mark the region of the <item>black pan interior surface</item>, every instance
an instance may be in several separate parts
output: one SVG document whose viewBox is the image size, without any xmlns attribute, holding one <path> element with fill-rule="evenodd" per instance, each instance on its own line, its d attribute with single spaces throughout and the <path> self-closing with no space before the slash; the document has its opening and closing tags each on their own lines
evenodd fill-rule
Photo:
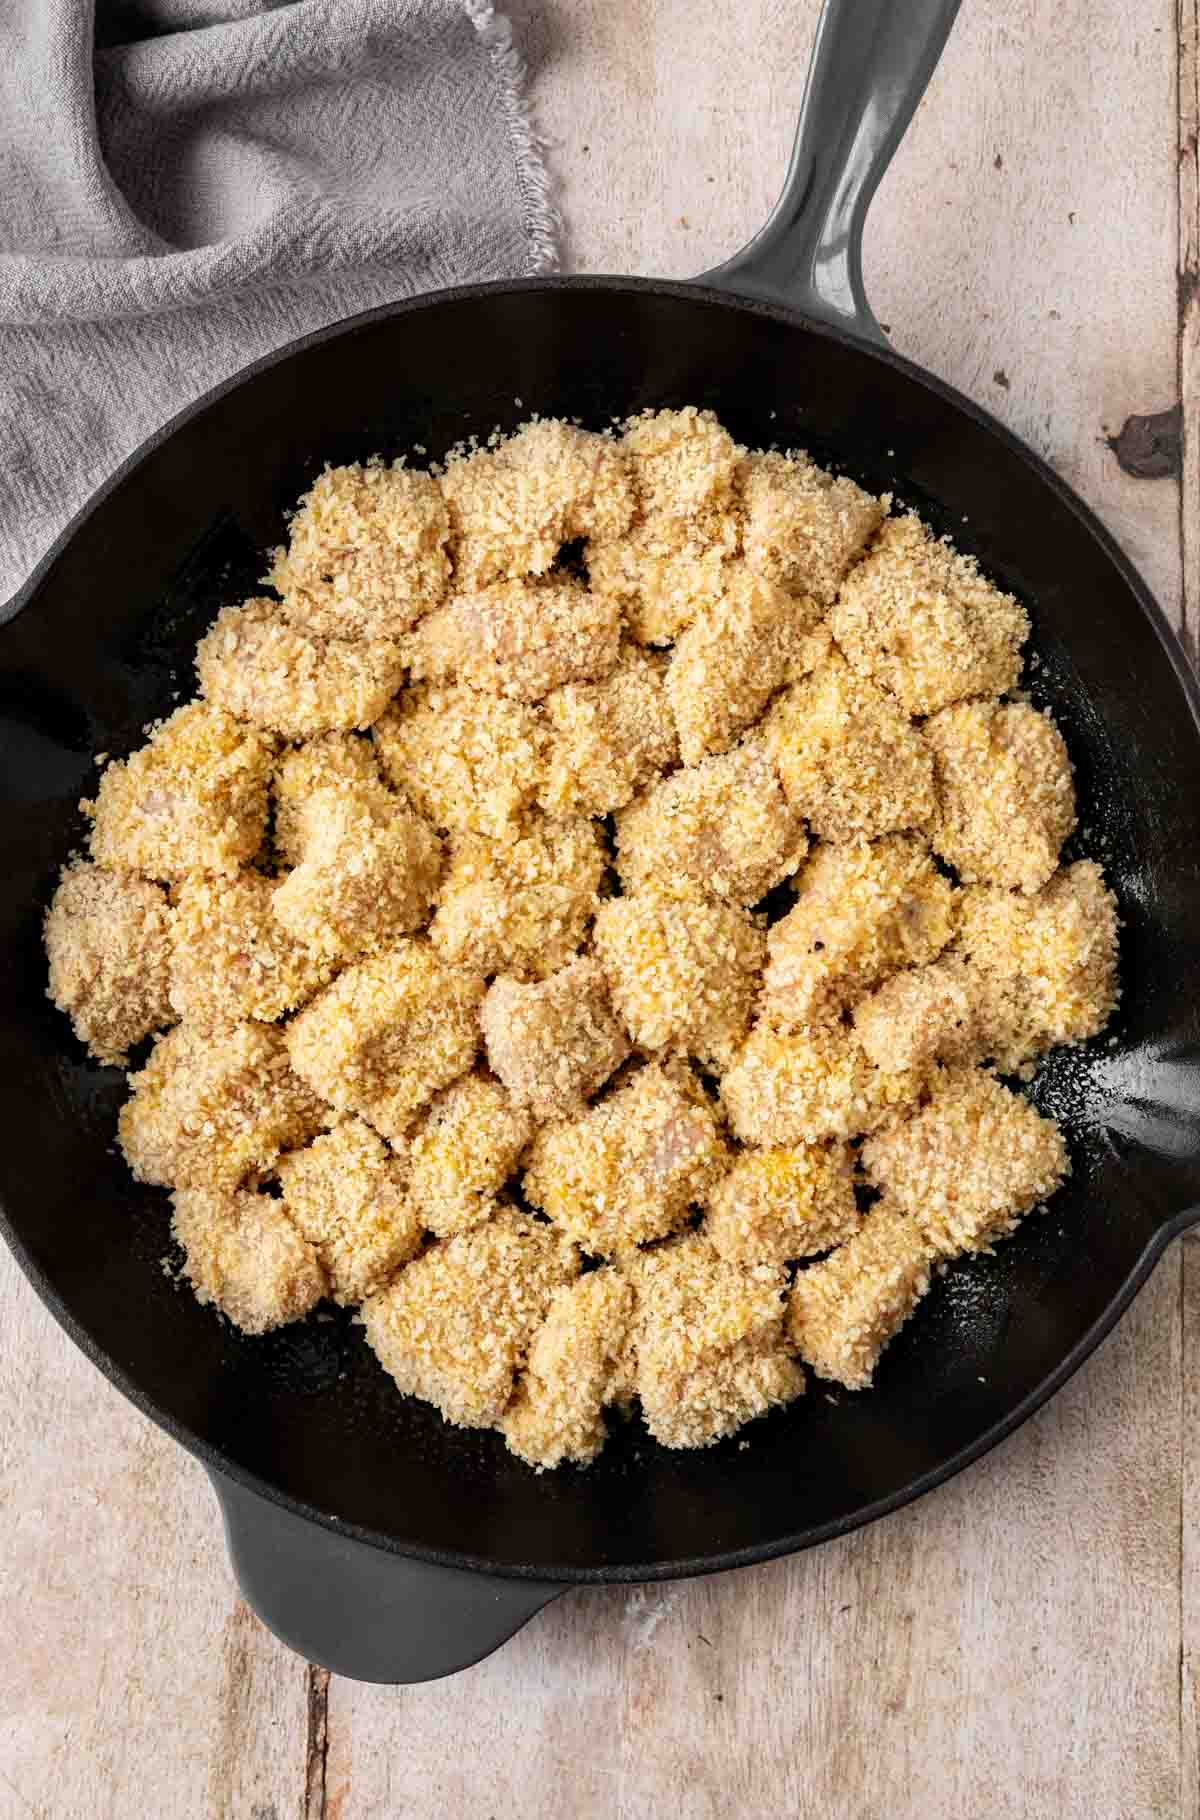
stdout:
<svg viewBox="0 0 1200 1820">
<path fill-rule="evenodd" d="M 906 1499 L 997 1438 L 1073 1366 L 1123 1307 L 1184 1210 L 1200 1200 L 1200 742 L 1190 686 L 1139 583 L 1092 520 L 1032 457 L 994 424 L 910 367 L 761 305 L 740 305 L 681 285 L 575 280 L 460 293 L 374 315 L 270 364 L 185 419 L 117 481 L 38 581 L 28 606 L 0 635 L 0 746 L 5 858 L 0 890 L 0 1196 L 18 1254 L 61 1320 L 123 1389 L 197 1453 L 314 1514 L 428 1558 L 562 1579 L 641 1578 L 727 1565 L 806 1545 Z M 1032 696 L 1056 712 L 1077 765 L 1083 823 L 1070 852 L 1101 858 L 1122 900 L 1124 1003 L 1110 1034 L 1047 1065 L 1034 1093 L 1067 1127 L 1075 1170 L 1069 1187 L 994 1255 L 951 1268 L 886 1355 L 873 1392 L 855 1396 L 814 1385 L 798 1405 L 701 1454 L 670 1454 L 622 1425 L 595 1466 L 537 1477 L 508 1456 L 499 1437 L 448 1429 L 429 1408 L 396 1395 L 348 1317 L 331 1310 L 265 1339 L 239 1337 L 170 1277 L 166 1194 L 134 1185 L 111 1145 L 123 1078 L 87 1063 L 46 995 L 38 926 L 59 866 L 83 833 L 76 802 L 91 789 L 96 752 L 123 753 L 140 742 L 142 725 L 192 693 L 191 646 L 220 606 L 253 591 L 289 508 L 322 463 L 423 448 L 434 458 L 465 435 L 512 427 L 533 412 L 574 416 L 597 428 L 638 407 L 709 404 L 747 444 L 801 446 L 920 509 L 1028 605 L 1035 624 Z"/>
</svg>

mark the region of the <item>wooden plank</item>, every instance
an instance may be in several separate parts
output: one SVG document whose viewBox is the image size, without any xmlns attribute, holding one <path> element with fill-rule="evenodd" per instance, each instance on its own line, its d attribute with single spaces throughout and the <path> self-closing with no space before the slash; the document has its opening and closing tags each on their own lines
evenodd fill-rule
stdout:
<svg viewBox="0 0 1200 1820">
<path fill-rule="evenodd" d="M 1200 1820 L 1200 1236 L 1192 1235 L 1181 1244 L 1182 1304 L 1181 1413 L 1181 1568 L 1180 1575 L 1181 1643 L 1180 1670 L 1181 1750 L 1180 1814 L 1183 1820 Z"/>
<path fill-rule="evenodd" d="M 113 1390 L 61 1334 L 4 1251 L 0 1255 L 0 1380 L 5 1388 L 0 1450 L 4 1545 L 0 1552 L 0 1715 L 0 1815 L 5 1820 L 127 1820 L 135 1814 L 165 1820 L 282 1820 L 295 1814 L 303 1781 L 307 1667 L 265 1631 L 236 1595 L 224 1553 L 217 1510 L 203 1471 Z"/>
<path fill-rule="evenodd" d="M 1200 7 L 1195 0 L 1178 0 L 1179 45 L 1178 58 L 1179 139 L 1178 223 L 1179 394 L 1182 411 L 1182 474 L 1180 524 L 1182 571 L 1180 625 L 1192 662 L 1200 660 L 1200 401 Z"/>
</svg>

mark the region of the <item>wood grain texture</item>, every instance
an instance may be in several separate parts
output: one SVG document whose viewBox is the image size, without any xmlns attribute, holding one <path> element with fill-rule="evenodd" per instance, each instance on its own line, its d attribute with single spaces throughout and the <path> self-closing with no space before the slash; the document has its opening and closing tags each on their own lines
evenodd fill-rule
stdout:
<svg viewBox="0 0 1200 1820">
<path fill-rule="evenodd" d="M 292 1820 L 303 1782 L 307 1667 L 265 1631 L 235 1594 L 224 1553 L 216 1504 L 203 1471 L 110 1387 L 56 1327 L 3 1250 L 0 1254 L 0 1382 L 3 1386 L 0 1459 L 4 1537 L 0 1568 L 0 1815 L 45 1820 L 129 1820 L 133 1814 L 231 1820 Z"/>
<path fill-rule="evenodd" d="M 203 1474 L 102 1382 L 53 1325 L 6 1256 L 0 1258 L 0 1488 L 7 1536 L 0 1563 L 0 1817 L 236 1816 L 238 1820 L 481 1820 L 519 1810 L 528 1820 L 817 1817 L 1055 1814 L 1055 1820 L 1200 1816 L 1200 1241 L 1168 1257 L 1115 1335 L 1055 1402 L 986 1462 L 912 1510 L 805 1558 L 690 1585 L 568 1595 L 491 1660 L 450 1682 L 408 1690 L 367 1689 L 311 1671 L 265 1634 L 236 1599 Z M 978 398 L 1030 441 L 1098 508 L 1176 617 L 1200 625 L 1197 0 L 1015 0 L 965 6 L 942 66 L 871 216 L 867 264 L 871 296 L 896 345 Z M 752 0 L 701 9 L 679 0 L 509 0 L 560 183 L 572 269 L 689 274 L 730 253 L 762 220 L 785 165 L 818 0 Z M 1169 407 L 1184 390 L 1185 485 L 1124 476 L 1103 439 L 1130 415 Z"/>
</svg>

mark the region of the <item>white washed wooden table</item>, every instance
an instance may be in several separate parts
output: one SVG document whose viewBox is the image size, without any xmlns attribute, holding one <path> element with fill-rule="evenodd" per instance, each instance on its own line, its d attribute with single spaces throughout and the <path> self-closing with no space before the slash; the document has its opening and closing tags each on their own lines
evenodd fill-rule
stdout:
<svg viewBox="0 0 1200 1820">
<path fill-rule="evenodd" d="M 497 1656 L 451 1681 L 408 1690 L 365 1688 L 310 1669 L 266 1634 L 236 1598 L 204 1473 L 112 1391 L 54 1327 L 6 1254 L 0 1262 L 0 1819 L 496 1820 L 659 1820 L 969 1820 L 1050 1815 L 1056 1820 L 1200 1820 L 1197 1666 L 1200 1614 L 1200 1244 L 1172 1250 L 1113 1337 L 1054 1402 L 984 1462 L 915 1507 L 801 1558 L 689 1585 L 576 1593 L 551 1606 Z M 967 0 L 944 60 L 875 208 L 868 235 L 868 289 L 897 346 L 980 399 L 1045 455 L 1103 515 L 1194 644 L 1200 614 L 1197 0 Z M 534 67 L 535 100 L 562 184 L 570 269 L 691 274 L 731 252 L 764 217 L 789 146 L 817 0 L 515 0 L 510 9 Z M 1167 409 L 1184 393 L 1184 478 L 1129 479 L 1103 440 L 1131 414 Z"/>
</svg>

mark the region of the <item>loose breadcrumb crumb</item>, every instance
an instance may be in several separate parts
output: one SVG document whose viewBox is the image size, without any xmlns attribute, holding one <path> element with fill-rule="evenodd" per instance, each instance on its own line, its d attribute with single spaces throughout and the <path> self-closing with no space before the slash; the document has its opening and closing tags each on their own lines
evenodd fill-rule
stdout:
<svg viewBox="0 0 1200 1820">
<path fill-rule="evenodd" d="M 610 1265 L 556 1290 L 547 1314 L 530 1347 L 528 1365 L 499 1424 L 510 1451 L 540 1471 L 568 1461 L 586 1465 L 600 1453 L 607 1435 L 602 1411 L 610 1400 L 633 1309 L 632 1286 Z"/>
<path fill-rule="evenodd" d="M 866 1141 L 861 1158 L 868 1178 L 918 1221 L 933 1247 L 943 1256 L 991 1250 L 995 1241 L 1011 1233 L 1025 1213 L 1057 1190 L 1070 1166 L 1059 1127 L 980 1068 L 949 1071 L 938 1085 L 929 1104 Z"/>
<path fill-rule="evenodd" d="M 304 1143 L 320 1126 L 326 1109 L 311 1088 L 290 1069 L 284 1034 L 272 1026 L 248 1022 L 212 1032 L 185 1022 L 158 1039 L 143 1069 L 129 1076 L 130 1095 L 118 1118 L 118 1140 L 136 1180 L 163 1186 L 234 1187 L 253 1171 L 267 1171 L 284 1148 Z"/>
<path fill-rule="evenodd" d="M 507 973 L 520 977 L 542 978 L 561 967 L 580 948 L 599 903 L 598 889 L 607 861 L 599 832 L 591 821 L 580 818 L 567 822 L 542 821 L 517 840 L 503 842 L 476 835 L 464 835 L 455 842 L 430 929 L 431 940 L 445 959 L 473 967 L 486 974 Z"/>
<path fill-rule="evenodd" d="M 431 825 L 380 786 L 343 783 L 340 789 L 325 786 L 313 794 L 306 811 L 303 856 L 293 871 L 274 889 L 270 904 L 279 925 L 311 952 L 338 962 L 379 948 L 419 927 L 428 916 L 443 866 L 443 844 Z"/>
<path fill-rule="evenodd" d="M 624 807 L 643 783 L 678 760 L 678 744 L 673 714 L 664 687 L 664 660 L 631 646 L 624 650 L 616 668 L 602 681 L 564 684 L 547 695 L 543 704 L 547 729 L 546 772 L 538 800 L 548 816 L 602 815 Z"/>
<path fill-rule="evenodd" d="M 274 848 L 279 859 L 287 868 L 298 864 L 304 855 L 306 817 L 309 804 L 319 790 L 359 786 L 368 788 L 381 786 L 378 756 L 371 740 L 353 733 L 333 732 L 285 750 L 277 763 L 272 784 L 274 807 Z"/>
<path fill-rule="evenodd" d="M 196 1186 L 174 1192 L 172 1230 L 185 1255 L 185 1272 L 201 1305 L 213 1304 L 246 1334 L 260 1334 L 304 1317 L 328 1290 L 324 1269 L 312 1245 L 304 1238 L 279 1201 L 260 1191 Z"/>
<path fill-rule="evenodd" d="M 159 886 L 130 873 L 109 871 L 82 861 L 66 866 L 45 919 L 44 940 L 49 970 L 48 997 L 70 1017 L 76 1037 L 99 1062 L 123 1067 L 128 1049 L 175 1018 L 168 990 L 171 955 L 171 918 L 165 894 Z"/>
<path fill-rule="evenodd" d="M 560 1119 L 579 1110 L 627 1058 L 631 1047 L 612 1009 L 603 970 L 595 959 L 581 956 L 543 981 L 525 984 L 504 976 L 492 982 L 482 1006 L 481 1023 L 490 1066 L 505 1085 L 516 1106 L 527 1107 L 537 1121 Z"/>
<path fill-rule="evenodd" d="M 340 1112 L 356 1111 L 387 1138 L 403 1137 L 434 1094 L 471 1066 L 479 1040 L 477 1009 L 485 985 L 480 975 L 444 962 L 425 938 L 408 938 L 383 953 L 348 968 L 292 1021 L 287 1030 L 288 1051 L 297 1074 Z"/>
<path fill-rule="evenodd" d="M 846 1143 L 743 1150 L 717 1186 L 709 1202 L 703 1229 L 708 1240 L 725 1259 L 736 1264 L 780 1263 L 818 1254 L 844 1242 L 858 1230 L 861 1220 L 854 1193 L 854 1157 Z"/>
<path fill-rule="evenodd" d="M 1057 1044 L 1077 1043 L 1101 1032 L 1119 1000 L 1117 973 L 1119 919 L 1116 902 L 1095 862 L 1081 861 L 1059 870 L 1039 892 L 1028 897 L 995 888 L 969 887 L 962 895 L 962 924 L 957 946 L 968 959 L 984 1049 L 1008 1073 Z"/>
<path fill-rule="evenodd" d="M 613 1003 L 635 1043 L 644 1050 L 676 1049 L 714 1063 L 726 1061 L 749 1027 L 766 953 L 766 934 L 750 914 L 692 889 L 646 889 L 607 901 L 597 912 L 594 934 L 596 952 L 608 980 Z"/>
<path fill-rule="evenodd" d="M 936 870 L 923 841 L 897 833 L 873 843 L 861 840 L 841 845 L 820 845 L 795 880 L 796 901 L 790 912 L 769 930 L 769 960 L 764 977 L 763 1010 L 778 1027 L 800 1027 L 837 1013 L 892 973 L 933 960 L 954 935 L 954 889 Z"/>
<path fill-rule="evenodd" d="M 927 1071 L 935 1061 L 954 1062 L 981 1060 L 985 1052 L 976 981 L 959 954 L 947 954 L 930 964 L 895 974 L 853 1008 L 855 1033 L 867 1054 L 881 1069 Z"/>
<path fill-rule="evenodd" d="M 440 1241 L 400 1272 L 388 1287 L 365 1302 L 362 1313 L 368 1343 L 401 1391 L 431 1402 L 448 1422 L 463 1427 L 491 1427 L 501 1418 L 532 1341 L 549 1308 L 554 1291 L 579 1275 L 578 1249 L 563 1234 L 512 1209 L 502 1209 L 489 1223 Z"/>
<path fill-rule="evenodd" d="M 327 968 L 312 947 L 280 925 L 271 913 L 275 882 L 258 872 L 245 871 L 235 876 L 192 873 L 173 890 L 172 947 L 169 996 L 176 1015 L 204 1027 L 250 1020 L 272 1022 L 309 999 L 328 978 Z"/>
<path fill-rule="evenodd" d="M 652 886 L 685 878 L 733 904 L 752 905 L 797 869 L 808 848 L 801 821 L 784 797 L 769 747 L 759 736 L 751 736 L 727 753 L 707 758 L 654 782 L 615 818 L 619 873 L 627 887 Z"/>
<path fill-rule="evenodd" d="M 496 1195 L 513 1172 L 534 1125 L 529 1113 L 515 1106 L 502 1085 L 484 1074 L 474 1072 L 451 1085 L 435 1098 L 411 1145 L 410 1197 L 425 1226 L 441 1238 L 481 1223 L 494 1212 Z"/>
<path fill-rule="evenodd" d="M 635 1323 L 636 1389 L 649 1432 L 664 1446 L 679 1448 L 710 1446 L 769 1408 L 791 1402 L 804 1390 L 803 1372 L 791 1354 L 783 1333 L 785 1272 L 777 1266 L 761 1263 L 742 1268 L 720 1257 L 701 1233 L 688 1234 L 628 1261 L 637 1296 Z"/>
<path fill-rule="evenodd" d="M 923 1081 L 914 1071 L 882 1071 L 871 1062 L 850 1030 L 838 1024 L 821 1025 L 804 1032 L 784 1034 L 762 1020 L 756 1025 L 721 1082 L 721 1100 L 736 1136 L 749 1143 L 772 1147 L 858 1136 L 875 1128 L 897 1110 L 917 1097 Z"/>
<path fill-rule="evenodd" d="M 338 1303 L 353 1307 L 382 1288 L 420 1248 L 423 1222 L 406 1192 L 406 1165 L 363 1121 L 353 1118 L 344 1120 L 303 1148 L 285 1154 L 276 1166 L 285 1209 L 299 1231 L 313 1245 L 328 1276 L 332 1296 Z"/>
<path fill-rule="evenodd" d="M 348 639 L 394 639 L 410 628 L 422 614 L 441 603 L 451 569 L 446 548 L 450 527 L 445 504 L 435 480 L 427 473 L 379 461 L 326 468 L 303 498 L 291 522 L 288 548 L 275 550 L 268 582 L 281 593 L 284 614 L 296 624 L 322 637 Z"/>
<path fill-rule="evenodd" d="M 868 679 L 859 675 L 834 651 L 812 675 L 791 687 L 772 708 L 767 725 L 785 795 L 818 836 L 831 841 L 847 841 L 859 835 L 873 838 L 892 831 L 924 828 L 934 811 L 932 758 L 920 731 L 889 698 Z"/>
<path fill-rule="evenodd" d="M 678 640 L 667 671 L 666 689 L 678 730 L 680 752 L 686 764 L 697 764 L 706 754 L 723 752 L 756 720 L 772 695 L 789 679 L 803 675 L 825 651 L 825 635 L 813 639 L 822 611 L 814 600 L 789 594 L 740 563 L 729 567 L 718 599 L 703 607 Z"/>
<path fill-rule="evenodd" d="M 914 514 L 887 520 L 867 558 L 849 573 L 830 616 L 830 629 L 853 665 L 897 696 L 909 714 L 925 715 L 970 696 L 998 695 L 1013 688 L 1021 668 L 1021 649 L 1029 631 L 1029 618 L 1019 603 L 984 580 L 974 561 L 933 537 Z"/>
<path fill-rule="evenodd" d="M 788 1299 L 787 1332 L 802 1357 L 819 1376 L 856 1391 L 870 1386 L 880 1355 L 929 1289 L 933 1248 L 912 1216 L 885 1198 L 869 1214 L 859 1231 L 829 1257 L 798 1272 Z"/>
<path fill-rule="evenodd" d="M 191 870 L 233 872 L 256 856 L 265 834 L 273 744 L 267 736 L 244 727 L 222 709 L 196 701 L 176 711 L 157 728 L 148 744 L 123 761 L 109 762 L 99 782 L 91 838 L 92 858 L 100 865 L 141 872 L 154 879 L 174 879 Z"/>
<path fill-rule="evenodd" d="M 477 592 L 458 594 L 424 620 L 406 643 L 413 682 L 444 682 L 455 678 L 477 689 L 532 704 L 563 684 L 602 678 L 615 668 L 620 646 L 620 618 L 615 602 L 593 593 L 571 578 L 548 578 L 540 581 L 519 579 L 498 583 Z"/>
<path fill-rule="evenodd" d="M 622 1086 L 575 1119 L 540 1128 L 534 1137 L 524 1178 L 525 1196 L 593 1253 L 614 1257 L 677 1229 L 705 1197 L 730 1160 L 711 1111 L 660 1068 L 651 1064 L 641 1068 Z"/>
<path fill-rule="evenodd" d="M 464 684 L 449 688 L 420 688 L 409 691 L 373 726 L 372 733 L 386 777 L 438 828 L 463 833 L 478 833 L 497 838 L 512 838 L 527 822 L 543 774 L 545 731 L 537 712 L 524 704 L 478 693 Z"/>
<path fill-rule="evenodd" d="M 744 457 L 738 468 L 738 484 L 745 515 L 743 547 L 749 567 L 790 592 L 813 597 L 824 606 L 830 606 L 847 571 L 858 558 L 881 523 L 889 502 L 869 494 L 847 478 L 836 478 L 798 450 L 792 454 L 758 453 Z"/>
<path fill-rule="evenodd" d="M 937 852 L 968 882 L 984 882 L 1034 893 L 1056 869 L 1062 844 L 1076 824 L 1072 766 L 1061 736 L 1050 717 L 1023 703 L 998 704 L 972 701 L 944 709 L 925 724 L 925 736 L 933 755 L 937 804 L 929 835 Z"/>
</svg>

